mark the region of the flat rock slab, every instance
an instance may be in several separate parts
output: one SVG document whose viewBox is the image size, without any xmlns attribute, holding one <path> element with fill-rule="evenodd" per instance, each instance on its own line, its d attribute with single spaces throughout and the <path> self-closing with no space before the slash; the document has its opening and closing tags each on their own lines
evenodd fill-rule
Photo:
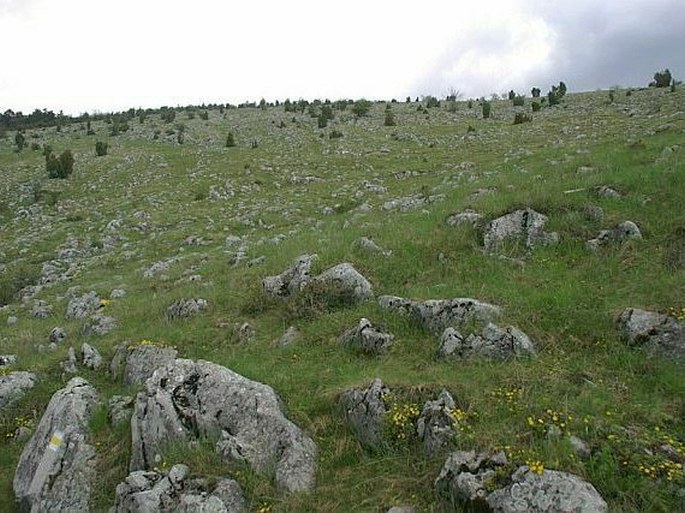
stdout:
<svg viewBox="0 0 685 513">
<path fill-rule="evenodd" d="M 13 486 L 16 499 L 24 510 L 40 512 L 47 511 L 89 511 L 90 496 L 95 477 L 95 448 L 88 443 L 88 434 L 91 415 L 98 402 L 98 395 L 95 389 L 81 378 L 76 377 L 70 380 L 65 387 L 53 395 L 33 435 L 27 443 L 20 457 L 14 478 Z"/>
<path fill-rule="evenodd" d="M 269 386 L 248 379 L 224 367 L 209 362 L 178 359 L 164 367 L 157 369 L 145 384 L 145 389 L 137 395 L 132 421 L 132 451 L 130 470 L 145 470 L 154 467 L 163 457 L 163 448 L 166 443 L 196 440 L 200 437 L 222 435 L 216 446 L 216 451 L 223 458 L 233 463 L 237 460 L 250 465 L 256 473 L 273 475 L 277 485 L 286 492 L 310 491 L 314 486 L 318 450 L 312 439 L 283 415 L 281 401 Z"/>
<path fill-rule="evenodd" d="M 110 365 L 110 372 L 113 380 L 123 379 L 123 383 L 127 385 L 138 385 L 142 384 L 150 377 L 157 368 L 162 367 L 174 361 L 177 355 L 177 351 L 170 347 L 160 347 L 151 343 L 143 343 L 130 346 L 122 345 L 118 346 L 114 356 Z"/>
</svg>

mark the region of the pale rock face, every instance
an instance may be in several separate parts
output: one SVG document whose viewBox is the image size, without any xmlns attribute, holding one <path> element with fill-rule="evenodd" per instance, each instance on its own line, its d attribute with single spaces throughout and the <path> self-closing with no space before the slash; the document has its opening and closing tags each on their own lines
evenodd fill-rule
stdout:
<svg viewBox="0 0 685 513">
<path fill-rule="evenodd" d="M 665 314 L 638 309 L 628 308 L 623 311 L 617 321 L 617 325 L 627 343 L 631 345 L 638 345 L 644 347 L 647 351 L 667 358 L 671 358 L 685 362 L 685 323 Z"/>
<path fill-rule="evenodd" d="M 344 346 L 362 351 L 366 353 L 379 355 L 386 354 L 389 350 L 394 338 L 393 334 L 384 332 L 374 327 L 368 319 L 362 318 L 356 326 L 346 331 L 340 338 L 340 343 Z"/>
<path fill-rule="evenodd" d="M 597 237 L 586 242 L 586 249 L 589 251 L 597 251 L 602 247 L 607 245 L 620 243 L 624 241 L 633 239 L 636 240 L 642 239 L 641 233 L 637 225 L 631 221 L 624 221 L 612 229 L 600 231 Z"/>
<path fill-rule="evenodd" d="M 483 239 L 486 251 L 496 253 L 500 247 L 505 241 L 513 239 L 522 241 L 527 249 L 531 249 L 538 245 L 549 245 L 558 243 L 560 237 L 554 232 L 545 232 L 543 228 L 547 221 L 547 217 L 531 209 L 515 211 L 491 221 L 486 228 Z"/>
<path fill-rule="evenodd" d="M 366 389 L 352 389 L 342 392 L 339 403 L 346 421 L 351 427 L 360 443 L 366 448 L 372 450 L 380 449 L 383 443 L 383 432 L 384 420 L 388 411 L 383 398 L 390 394 L 390 389 L 384 385 L 380 379 L 376 378 Z"/>
<path fill-rule="evenodd" d="M 0 376 L 0 412 L 2 412 L 22 399 L 26 392 L 32 388 L 36 382 L 36 374 L 24 371 L 15 371 L 8 374 Z"/>
</svg>

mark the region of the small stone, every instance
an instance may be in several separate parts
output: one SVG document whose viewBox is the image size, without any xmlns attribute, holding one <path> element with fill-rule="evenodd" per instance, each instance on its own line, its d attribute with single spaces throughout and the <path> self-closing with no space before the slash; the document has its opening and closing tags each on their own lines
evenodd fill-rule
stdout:
<svg viewBox="0 0 685 513">
<path fill-rule="evenodd" d="M 73 374 L 77 373 L 76 365 L 77 361 L 73 347 L 69 347 L 67 354 L 67 359 L 61 363 L 62 368 L 66 373 Z"/>
<path fill-rule="evenodd" d="M 301 334 L 299 330 L 295 326 L 290 326 L 278 341 L 278 346 L 284 347 L 292 344 L 298 340 Z"/>
<path fill-rule="evenodd" d="M 103 360 L 99 352 L 92 346 L 86 343 L 83 343 L 81 348 L 82 362 L 85 367 L 90 369 L 95 370 L 99 369 L 102 364 Z"/>
<path fill-rule="evenodd" d="M 67 338 L 67 334 L 62 328 L 57 326 L 52 329 L 49 336 L 49 342 L 51 343 L 58 344 L 62 342 Z"/>
<path fill-rule="evenodd" d="M 9 316 L 7 319 L 7 324 L 8 326 L 12 326 L 16 324 L 18 320 L 19 319 L 15 316 Z"/>
</svg>

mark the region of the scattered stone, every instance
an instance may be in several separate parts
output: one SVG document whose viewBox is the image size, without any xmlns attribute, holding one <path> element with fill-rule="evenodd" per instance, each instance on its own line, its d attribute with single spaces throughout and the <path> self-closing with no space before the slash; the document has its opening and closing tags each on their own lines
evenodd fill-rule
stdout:
<svg viewBox="0 0 685 513">
<path fill-rule="evenodd" d="M 380 254 L 386 257 L 392 256 L 392 251 L 385 250 L 370 238 L 366 237 L 362 237 L 354 242 L 354 247 L 359 250 L 365 253 L 372 254 Z"/>
<path fill-rule="evenodd" d="M 16 355 L 0 355 L 0 368 L 4 368 L 15 364 L 17 359 Z"/>
<path fill-rule="evenodd" d="M 590 448 L 586 442 L 578 437 L 573 435 L 571 435 L 569 439 L 572 448 L 574 452 L 580 459 L 585 460 L 589 459 L 591 455 Z"/>
<path fill-rule="evenodd" d="M 165 261 L 160 261 L 153 264 L 148 268 L 143 271 L 144 278 L 151 278 L 159 274 L 167 272 L 169 269 L 170 265 L 176 263 L 178 260 L 178 258 L 172 258 Z"/>
<path fill-rule="evenodd" d="M 67 338 L 67 334 L 62 328 L 57 326 L 52 329 L 49 336 L 49 342 L 51 343 L 58 344 L 62 342 Z"/>
<path fill-rule="evenodd" d="M 384 332 L 374 328 L 371 322 L 367 318 L 362 318 L 359 322 L 357 326 L 346 331 L 340 338 L 340 343 L 349 348 L 360 350 L 366 353 L 378 355 L 387 354 L 394 338 L 393 334 Z"/>
<path fill-rule="evenodd" d="M 596 170 L 592 167 L 588 166 L 581 166 L 577 168 L 576 173 L 579 174 L 587 174 L 592 173 Z"/>
<path fill-rule="evenodd" d="M 487 252 L 497 252 L 503 243 L 508 240 L 517 240 L 522 242 L 527 249 L 532 249 L 537 245 L 549 245 L 558 243 L 559 235 L 555 232 L 545 232 L 543 228 L 547 221 L 547 217 L 531 209 L 517 210 L 491 221 L 486 228 L 484 235 L 484 245 Z"/>
<path fill-rule="evenodd" d="M 598 206 L 594 205 L 589 205 L 584 207 L 582 212 L 584 217 L 586 220 L 594 223 L 598 223 L 602 221 L 604 217 L 604 212 L 602 208 Z"/>
<path fill-rule="evenodd" d="M 460 451 L 452 452 L 447 458 L 435 483 L 435 488 L 439 495 L 447 498 L 455 508 L 460 508 L 466 503 L 474 503 L 482 504 L 488 494 L 488 484 L 493 481 L 496 469 L 507 464 L 507 459 L 503 451 L 493 455 L 484 453 L 476 453 L 472 451 Z"/>
<path fill-rule="evenodd" d="M 109 298 L 113 300 L 123 298 L 126 294 L 126 293 L 125 289 L 121 288 L 116 288 L 111 291 Z"/>
<path fill-rule="evenodd" d="M 310 271 L 312 263 L 318 256 L 305 254 L 298 257 L 293 264 L 279 275 L 273 276 L 269 276 L 263 279 L 262 284 L 263 289 L 266 294 L 274 298 L 278 298 L 289 297 L 302 290 L 309 282 L 311 278 Z"/>
<path fill-rule="evenodd" d="M 266 257 L 262 255 L 262 256 L 257 257 L 248 261 L 246 265 L 247 265 L 248 268 L 264 264 L 266 260 Z"/>
<path fill-rule="evenodd" d="M 425 205 L 430 204 L 444 200 L 445 196 L 444 194 L 429 195 L 420 194 L 387 200 L 383 205 L 383 209 L 387 211 L 394 210 L 398 210 L 401 212 L 408 212 L 422 207 Z"/>
<path fill-rule="evenodd" d="M 88 428 L 91 415 L 98 401 L 98 395 L 95 389 L 84 380 L 78 377 L 70 380 L 65 387 L 53 395 L 32 437 L 26 444 L 19 460 L 13 483 L 15 496 L 22 509 L 28 511 L 89 511 L 91 490 L 95 480 L 95 463 L 96 453 L 94 447 L 88 443 Z"/>
<path fill-rule="evenodd" d="M 114 317 L 101 314 L 95 314 L 90 316 L 89 320 L 83 327 L 83 331 L 84 335 L 89 335 L 93 334 L 98 335 L 104 335 L 115 329 L 117 326 L 117 322 Z"/>
<path fill-rule="evenodd" d="M 123 396 L 115 395 L 109 400 L 108 407 L 108 419 L 111 425 L 114 426 L 121 424 L 130 420 L 133 410 L 134 398 L 130 396 Z"/>
<path fill-rule="evenodd" d="M 513 482 L 505 488 L 495 490 L 487 497 L 486 502 L 494 511 L 506 513 L 531 513 L 556 511 L 563 512 L 586 513 L 605 513 L 608 509 L 607 504 L 592 485 L 575 475 L 565 472 L 550 470 L 544 470 L 541 475 L 532 471 L 526 466 L 520 466 L 511 477 Z"/>
<path fill-rule="evenodd" d="M 16 324 L 18 320 L 19 319 L 15 316 L 9 316 L 7 319 L 7 324 L 8 326 L 12 326 Z"/>
<path fill-rule="evenodd" d="M 200 298 L 193 298 L 189 299 L 181 299 L 174 302 L 167 308 L 166 315 L 168 320 L 181 319 L 186 319 L 197 314 L 202 311 L 206 310 L 208 305 L 207 300 Z"/>
<path fill-rule="evenodd" d="M 102 358 L 100 354 L 97 349 L 87 343 L 83 343 L 81 349 L 82 362 L 85 367 L 90 369 L 95 370 L 99 369 L 102 364 Z"/>
<path fill-rule="evenodd" d="M 182 464 L 176 464 L 165 474 L 156 470 L 149 471 L 143 470 L 131 472 L 124 481 L 117 486 L 115 504 L 113 513 L 193 512 L 218 513 L 247 513 L 247 508 L 240 485 L 232 479 L 220 478 L 212 491 L 205 479 L 190 479 L 189 468 Z"/>
<path fill-rule="evenodd" d="M 35 318 L 39 318 L 44 319 L 50 317 L 52 314 L 52 306 L 46 302 L 42 300 L 35 300 L 31 315 Z"/>
<path fill-rule="evenodd" d="M 495 187 L 488 187 L 486 188 L 479 188 L 474 191 L 470 194 L 469 194 L 468 198 L 473 200 L 479 198 L 483 196 L 494 194 L 497 190 L 497 188 Z"/>
<path fill-rule="evenodd" d="M 69 319 L 74 319 L 85 318 L 97 310 L 101 307 L 100 298 L 98 294 L 94 291 L 88 292 L 90 293 L 85 294 L 78 298 L 74 298 L 70 300 L 67 307 L 66 316 Z"/>
<path fill-rule="evenodd" d="M 4 375 L 0 375 L 0 413 L 2 413 L 8 408 L 20 401 L 24 396 L 36 383 L 36 374 L 24 371 L 15 371 Z"/>
<path fill-rule="evenodd" d="M 586 249 L 590 251 L 596 251 L 603 246 L 622 242 L 629 239 L 643 239 L 640 231 L 636 224 L 630 221 L 624 221 L 616 226 L 615 228 L 608 230 L 602 230 L 595 239 L 588 240 L 586 243 Z"/>
<path fill-rule="evenodd" d="M 339 400 L 346 422 L 350 425 L 361 445 L 370 450 L 379 450 L 383 444 L 383 435 L 385 418 L 388 411 L 383 398 L 390 394 L 390 389 L 384 385 L 380 379 L 376 378 L 367 389 L 350 389 L 342 393 Z"/>
<path fill-rule="evenodd" d="M 176 358 L 177 352 L 174 348 L 168 347 L 161 347 L 148 343 L 143 343 L 130 346 L 120 345 L 117 348 L 114 356 L 110 365 L 110 371 L 112 379 L 116 381 L 122 377 L 124 385 L 141 385 L 150 377 L 157 368 L 165 366 L 173 362 Z"/>
<path fill-rule="evenodd" d="M 390 508 L 387 513 L 417 513 L 417 510 L 412 506 L 403 505 L 401 506 L 395 506 Z"/>
<path fill-rule="evenodd" d="M 464 211 L 450 215 L 447 219 L 445 223 L 449 226 L 456 227 L 467 224 L 470 224 L 475 227 L 482 216 L 473 209 L 465 209 Z"/>
<path fill-rule="evenodd" d="M 617 322 L 618 326 L 624 338 L 628 344 L 642 346 L 649 352 L 668 358 L 685 361 L 685 323 L 665 314 L 627 307 L 620 315 Z"/>
<path fill-rule="evenodd" d="M 443 332 L 446 328 L 458 326 L 473 321 L 486 322 L 500 314 L 500 307 L 469 298 L 459 298 L 440 300 L 428 300 L 421 302 L 396 296 L 385 295 L 378 298 L 378 302 L 381 307 L 399 312 L 408 315 L 413 318 L 426 329 L 433 332 Z"/>
<path fill-rule="evenodd" d="M 290 326 L 278 341 L 278 346 L 284 347 L 292 344 L 298 340 L 301 334 L 299 330 L 295 326 Z"/>
<path fill-rule="evenodd" d="M 194 440 L 212 433 L 222 433 L 216 447 L 217 454 L 230 461 L 241 460 L 248 462 L 256 473 L 274 474 L 277 486 L 291 493 L 312 490 L 315 480 L 317 448 L 311 439 L 283 415 L 280 399 L 269 386 L 248 379 L 224 367 L 209 362 L 178 359 L 164 367 L 157 369 L 145 384 L 145 389 L 137 395 L 132 422 L 132 445 L 131 470 L 149 469 L 162 459 L 162 448 L 168 443 Z"/>
<path fill-rule="evenodd" d="M 593 189 L 596 195 L 605 198 L 617 198 L 622 197 L 622 194 L 615 189 L 609 186 L 605 185 L 595 186 Z"/>
<path fill-rule="evenodd" d="M 326 287 L 340 295 L 343 295 L 357 301 L 362 301 L 370 299 L 373 297 L 372 287 L 366 278 L 362 275 L 349 263 L 341 263 L 327 270 L 315 277 L 313 281 Z"/>
<path fill-rule="evenodd" d="M 234 325 L 233 331 L 238 340 L 242 343 L 251 341 L 255 335 L 255 329 L 251 324 L 247 322 L 239 323 Z"/>
<path fill-rule="evenodd" d="M 66 373 L 73 374 L 77 373 L 76 365 L 77 361 L 73 347 L 69 347 L 67 354 L 67 359 L 61 363 L 61 367 Z"/>
<path fill-rule="evenodd" d="M 450 327 L 446 328 L 442 335 L 437 357 L 444 359 L 455 359 L 460 360 L 481 357 L 496 360 L 505 360 L 515 357 L 533 357 L 536 353 L 532 343 L 525 333 L 512 326 L 501 328 L 490 322 L 483 328 L 481 335 L 471 334 L 465 338 L 455 329 Z"/>
<path fill-rule="evenodd" d="M 454 413 L 456 407 L 454 399 L 448 391 L 443 389 L 436 400 L 426 402 L 417 421 L 417 434 L 419 439 L 423 445 L 424 452 L 429 458 L 452 447 L 455 436 L 454 428 L 456 421 Z"/>
</svg>

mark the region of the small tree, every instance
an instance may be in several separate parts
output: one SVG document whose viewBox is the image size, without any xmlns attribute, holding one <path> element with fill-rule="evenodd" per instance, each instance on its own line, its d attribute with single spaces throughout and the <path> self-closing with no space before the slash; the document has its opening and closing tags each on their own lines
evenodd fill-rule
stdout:
<svg viewBox="0 0 685 513">
<path fill-rule="evenodd" d="M 533 112 L 537 112 L 541 110 L 541 106 L 539 102 L 534 101 L 531 105 L 532 111 Z"/>
<path fill-rule="evenodd" d="M 435 108 L 440 106 L 440 102 L 439 101 L 435 96 L 429 95 L 425 97 L 426 104 L 426 108 Z"/>
<path fill-rule="evenodd" d="M 537 98 L 540 97 L 541 90 L 539 88 L 535 87 L 531 89 L 531 94 L 533 98 Z"/>
<path fill-rule="evenodd" d="M 384 126 L 396 126 L 396 123 L 394 115 L 392 111 L 389 107 L 386 109 L 385 113 Z"/>
<path fill-rule="evenodd" d="M 234 134 L 231 132 L 229 132 L 227 138 L 225 146 L 228 148 L 229 147 L 235 147 L 236 145 L 234 138 Z"/>
<path fill-rule="evenodd" d="M 70 150 L 65 150 L 58 158 L 51 152 L 47 153 L 46 157 L 46 168 L 49 178 L 53 178 L 66 179 L 73 171 L 74 158 Z"/>
<path fill-rule="evenodd" d="M 512 100 L 513 106 L 524 106 L 524 102 L 525 102 L 524 96 L 520 95 L 516 95 Z"/>
<path fill-rule="evenodd" d="M 658 87 L 656 88 L 669 87 L 672 81 L 672 76 L 670 71 L 668 68 L 661 71 L 656 72 L 654 75 L 654 80 L 648 85 L 651 87 Z"/>
<path fill-rule="evenodd" d="M 529 116 L 521 112 L 517 112 L 516 114 L 515 112 L 515 116 L 513 124 L 515 125 L 517 124 L 521 124 L 527 122 L 529 122 L 533 119 Z"/>
<path fill-rule="evenodd" d="M 23 149 L 25 145 L 25 137 L 23 133 L 19 131 L 18 131 L 15 136 L 15 143 L 17 148 L 17 152 L 21 152 Z"/>
<path fill-rule="evenodd" d="M 328 119 L 322 114 L 318 116 L 317 121 L 317 125 L 319 129 L 322 129 L 326 127 L 328 123 Z"/>
<path fill-rule="evenodd" d="M 98 141 L 95 145 L 96 156 L 106 156 L 108 151 L 108 145 L 106 142 Z"/>
<path fill-rule="evenodd" d="M 359 118 L 366 115 L 369 111 L 371 107 L 371 102 L 364 99 L 360 99 L 353 104 L 351 109 L 356 118 Z"/>
<path fill-rule="evenodd" d="M 491 103 L 488 101 L 483 101 L 482 104 L 482 111 L 483 119 L 489 119 L 491 114 Z"/>
<path fill-rule="evenodd" d="M 510 100 L 514 100 L 516 96 L 516 92 L 515 94 L 514 90 L 510 90 L 508 94 L 508 99 Z"/>
</svg>

